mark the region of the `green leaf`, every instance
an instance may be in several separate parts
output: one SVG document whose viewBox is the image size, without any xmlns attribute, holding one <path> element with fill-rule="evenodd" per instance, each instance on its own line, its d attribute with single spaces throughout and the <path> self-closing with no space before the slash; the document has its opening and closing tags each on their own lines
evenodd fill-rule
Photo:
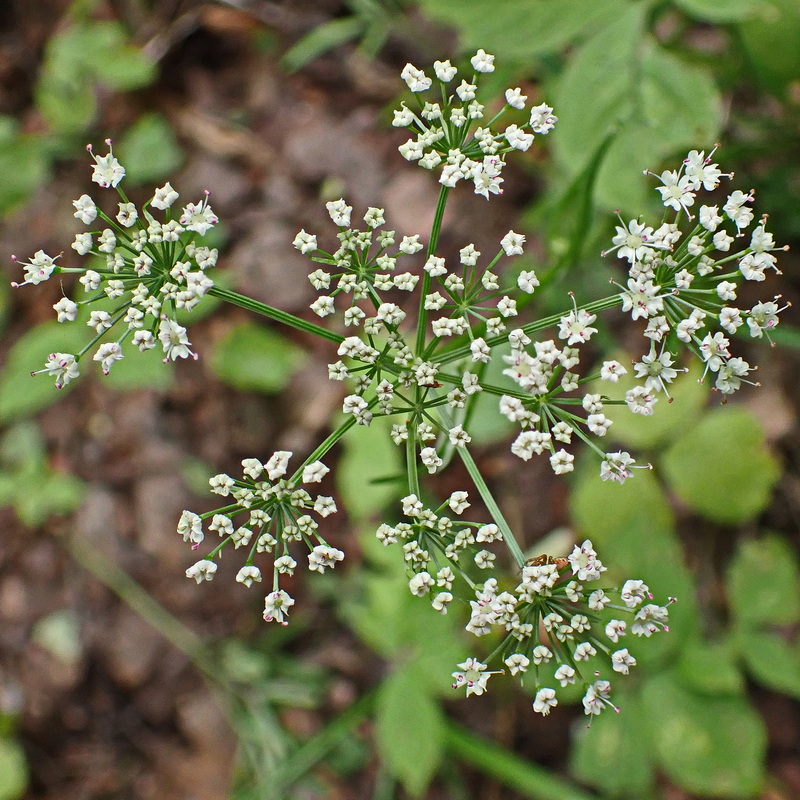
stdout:
<svg viewBox="0 0 800 800">
<path fill-rule="evenodd" d="M 747 409 L 740 407 L 726 407 L 712 411 L 695 427 L 687 431 L 663 456 L 662 465 L 667 479 L 678 496 L 695 512 L 717 522 L 735 524 L 747 521 L 758 515 L 769 503 L 772 488 L 779 477 L 778 464 L 767 448 L 758 420 Z"/>
<path fill-rule="evenodd" d="M 636 658 L 642 663 L 660 663 L 688 637 L 697 626 L 694 582 L 683 562 L 683 551 L 674 529 L 674 518 L 664 495 L 652 472 L 640 470 L 622 485 L 600 481 L 594 468 L 578 470 L 578 478 L 570 494 L 570 515 L 580 535 L 592 540 L 603 562 L 610 565 L 614 579 L 621 582 L 629 578 L 642 579 L 649 585 L 658 602 L 664 602 L 668 596 L 677 596 L 678 602 L 670 607 L 670 635 L 654 636 L 637 644 Z M 591 458 L 591 467 L 597 463 Z"/>
<path fill-rule="evenodd" d="M 676 6 L 698 19 L 714 23 L 736 22 L 754 17 L 764 8 L 764 4 L 760 3 L 756 0 L 673 0 Z"/>
<path fill-rule="evenodd" d="M 118 156 L 126 171 L 126 182 L 137 185 L 151 182 L 160 182 L 176 171 L 183 161 L 183 155 L 171 126 L 164 116 L 154 111 L 143 115 L 127 130 L 117 146 Z"/>
<path fill-rule="evenodd" d="M 332 20 L 315 28 L 301 39 L 285 53 L 281 60 L 282 67 L 291 72 L 298 70 L 325 53 L 346 42 L 353 40 L 363 32 L 366 24 L 364 20 L 357 16 L 351 16 Z"/>
<path fill-rule="evenodd" d="M 590 0 L 559 0 L 558 4 L 549 0 L 505 0 L 501 3 L 492 3 L 485 0 L 422 0 L 419 4 L 428 17 L 453 25 L 459 31 L 462 51 L 483 48 L 503 58 L 531 64 L 537 55 L 558 50 L 568 44 L 583 33 L 601 28 L 622 14 L 627 4 L 618 0 L 605 0 L 601 3 Z"/>
<path fill-rule="evenodd" d="M 644 33 L 644 4 L 634 4 L 628 6 L 574 52 L 562 76 L 553 104 L 559 115 L 558 134 L 553 143 L 561 161 L 574 173 L 578 173 L 608 135 L 616 131 L 621 123 L 631 115 L 637 55 Z"/>
<path fill-rule="evenodd" d="M 284 389 L 291 378 L 307 362 L 307 355 L 303 350 L 272 330 L 255 323 L 249 322 L 235 326 L 215 346 L 210 362 L 212 371 L 224 383 L 237 389 L 247 391 L 258 391 L 268 394 L 275 394 Z"/>
<path fill-rule="evenodd" d="M 749 673 L 762 685 L 800 700 L 800 653 L 797 646 L 793 646 L 778 634 L 762 632 L 742 632 L 741 641 L 741 654 Z"/>
<path fill-rule="evenodd" d="M 798 568 L 797 557 L 789 543 L 781 536 L 771 535 L 758 540 L 742 541 L 729 567 L 726 578 L 726 589 L 732 613 L 740 626 L 747 629 L 763 625 L 790 625 L 800 621 L 800 572 Z"/>
<path fill-rule="evenodd" d="M 336 471 L 336 483 L 349 515 L 357 520 L 362 520 L 380 511 L 399 496 L 398 482 L 381 480 L 404 475 L 402 450 L 392 442 L 389 434 L 391 426 L 389 418 L 375 418 L 369 427 L 355 426 L 349 431 L 343 445 L 344 451 Z"/>
<path fill-rule="evenodd" d="M 776 93 L 783 94 L 800 73 L 800 5 L 794 0 L 770 0 L 769 8 L 760 7 L 761 13 L 737 27 L 742 45 L 749 58 L 749 65 L 763 84 Z"/>
<path fill-rule="evenodd" d="M 16 512 L 23 523 L 31 527 L 35 527 L 44 523 L 50 515 L 70 513 L 79 507 L 85 494 L 85 483 L 78 478 L 68 474 L 47 471 L 41 473 L 16 477 L 14 483 L 15 497 L 13 501 Z"/>
<path fill-rule="evenodd" d="M 698 695 L 682 687 L 670 675 L 665 674 L 648 681 L 644 686 L 642 696 L 650 718 L 650 729 L 658 759 L 667 776 L 682 788 L 695 794 L 732 800 L 757 796 L 763 782 L 767 739 L 764 724 L 759 715 L 742 698 L 721 698 Z"/>
<path fill-rule="evenodd" d="M 5 365 L 0 373 L 0 422 L 6 422 L 30 415 L 54 403 L 74 387 L 72 383 L 60 390 L 55 389 L 53 380 L 45 375 L 31 376 L 31 372 L 42 369 L 50 352 L 78 352 L 87 340 L 87 331 L 79 325 L 63 324 L 53 321 L 41 324 L 26 332 L 11 348 Z"/>
<path fill-rule="evenodd" d="M 424 683 L 420 682 L 413 665 L 408 664 L 401 668 L 394 670 L 384 681 L 378 694 L 376 712 L 377 716 L 376 737 L 379 755 L 387 770 L 397 779 L 413 797 L 419 797 L 423 794 L 440 764 L 443 753 L 444 717 L 437 702 L 431 697 Z"/>
<path fill-rule="evenodd" d="M 721 122 L 722 107 L 719 94 L 709 73 L 663 50 L 654 39 L 648 39 L 644 30 L 646 4 L 633 4 L 579 48 L 565 69 L 556 96 L 555 104 L 559 111 L 559 131 L 554 143 L 559 160 L 573 175 L 581 171 L 608 136 L 614 136 L 599 172 L 596 198 L 605 206 L 639 214 L 644 201 L 647 185 L 641 174 L 644 168 L 656 169 L 663 158 L 681 148 L 709 145 L 717 138 Z"/>
<path fill-rule="evenodd" d="M 733 645 L 727 639 L 715 642 L 707 642 L 698 638 L 685 642 L 677 668 L 677 674 L 683 685 L 702 694 L 742 695 L 744 690 L 744 680 L 735 662 Z"/>
<path fill-rule="evenodd" d="M 16 800 L 23 797 L 27 788 L 29 772 L 23 748 L 16 740 L 7 738 L 0 738 L 0 800 Z"/>
<path fill-rule="evenodd" d="M 39 136 L 20 134 L 18 123 L 13 118 L 0 115 L 0 172 L 3 176 L 3 180 L 0 184 L 0 215 L 5 215 L 18 206 L 26 202 L 33 190 L 44 182 L 48 176 L 50 166 L 44 141 Z"/>
<path fill-rule="evenodd" d="M 633 692 L 615 691 L 614 700 L 621 710 L 619 714 L 604 713 L 592 722 L 591 727 L 577 730 L 571 755 L 571 770 L 577 779 L 612 796 L 646 796 L 652 789 L 655 775 L 652 760 L 653 747 L 650 740 L 649 721 L 639 698 Z"/>
<path fill-rule="evenodd" d="M 647 417 L 631 413 L 626 405 L 605 405 L 604 414 L 614 422 L 606 437 L 637 449 L 651 449 L 664 442 L 696 422 L 709 394 L 708 385 L 699 383 L 700 369 L 693 363 L 688 373 L 679 375 L 669 387 L 672 403 L 661 393 L 652 416 Z M 614 396 L 621 396 L 639 382 L 630 368 L 614 387 Z M 603 393 L 608 390 L 608 385 L 597 382 L 591 390 Z M 615 358 L 623 364 L 630 364 L 632 358 L 615 353 Z"/>
</svg>

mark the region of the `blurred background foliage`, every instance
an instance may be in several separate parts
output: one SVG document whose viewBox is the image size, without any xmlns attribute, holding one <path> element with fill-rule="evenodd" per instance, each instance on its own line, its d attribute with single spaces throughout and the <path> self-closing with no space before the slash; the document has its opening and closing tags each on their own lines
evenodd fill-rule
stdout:
<svg viewBox="0 0 800 800">
<path fill-rule="evenodd" d="M 449 673 L 467 649 L 457 614 L 440 617 L 409 595 L 400 559 L 376 545 L 372 521 L 397 495 L 398 454 L 377 424 L 348 440 L 337 465 L 337 488 L 361 551 L 357 570 L 307 582 L 316 602 L 334 608 L 338 624 L 373 667 L 373 683 L 309 734 L 288 729 L 284 709 L 320 709 L 335 670 L 292 654 L 313 626 L 301 613 L 288 629 L 224 635 L 205 644 L 114 563 L 79 543 L 64 544 L 78 561 L 187 655 L 212 686 L 238 740 L 233 799 L 325 796 L 328 772 L 343 779 L 370 770 L 373 797 L 472 797 L 468 776 L 483 773 L 515 796 L 556 800 L 691 797 L 790 799 L 800 791 L 797 775 L 769 772 L 769 755 L 800 758 L 799 744 L 771 742 L 760 700 L 779 694 L 797 733 L 800 692 L 800 595 L 797 518 L 779 509 L 796 483 L 797 406 L 791 406 L 792 424 L 775 436 L 751 397 L 721 407 L 692 372 L 677 380 L 672 403 L 661 402 L 653 419 L 616 415 L 613 438 L 656 468 L 621 486 L 601 484 L 588 460 L 569 483 L 568 520 L 579 538 L 590 537 L 618 577 L 642 575 L 657 595 L 676 595 L 671 634 L 641 643 L 640 667 L 621 687 L 621 715 L 602 715 L 587 731 L 578 714 L 563 751 L 539 766 L 536 743 L 526 742 L 527 718 L 515 718 L 516 732 L 499 745 L 468 730 L 470 713 L 449 701 Z M 539 188 L 520 203 L 518 224 L 537 246 L 537 268 L 555 288 L 579 287 L 580 300 L 607 293 L 615 265 L 601 257 L 617 209 L 625 218 L 660 209 L 643 169 L 673 168 L 690 148 L 709 150 L 722 141 L 718 159 L 740 188 L 754 187 L 778 243 L 800 244 L 800 4 L 795 0 L 355 0 L 307 6 L 254 1 L 215 5 L 250 17 L 249 46 L 274 52 L 286 73 L 307 70 L 321 59 L 354 57 L 362 70 L 465 56 L 480 46 L 497 55 L 496 87 L 522 85 L 531 97 L 553 105 L 560 121 L 547 146 L 518 159 L 525 180 Z M 52 29 L 39 55 L 30 97 L 0 116 L 0 215 L 11 218 L 91 139 L 103 138 L 108 106 L 128 103 L 139 112 L 123 116 L 115 139 L 131 185 L 161 183 L 184 164 L 186 142 L 167 115 L 142 103 L 143 92 L 165 78 L 158 2 L 75 0 Z M 26 377 L 51 351 L 75 349 L 81 328 L 43 321 L 7 342 L 0 378 L 0 501 L 31 528 L 80 508 L 87 484 L 54 464 L 36 414 L 67 395 Z M 236 391 L 275 396 L 303 371 L 309 359 L 302 346 L 253 320 L 241 320 L 214 341 L 208 360 L 216 380 Z M 40 769 L 13 702 L 0 707 L 0 800 L 25 797 L 30 773 Z M 29 636 L 64 664 L 73 661 L 81 629 L 73 612 L 58 611 L 38 621 Z M 119 363 L 109 381 L 113 392 L 168 391 L 174 379 L 155 357 Z M 797 293 L 797 260 L 788 255 L 781 290 L 789 299 Z M 186 484 L 201 488 L 212 466 L 186 462 Z M 788 319 L 776 332 L 776 342 L 797 349 L 800 335 Z M 0 289 L 0 325 L 14 321 L 9 291 Z M 194 25 L 215 4 L 189 4 L 184 21 Z M 606 354 L 625 353 L 625 332 L 605 339 Z M 495 709 L 513 702 L 507 690 L 493 685 Z M 487 429 L 485 445 L 504 441 L 501 426 Z M 547 546 L 566 546 L 557 530 Z"/>
</svg>

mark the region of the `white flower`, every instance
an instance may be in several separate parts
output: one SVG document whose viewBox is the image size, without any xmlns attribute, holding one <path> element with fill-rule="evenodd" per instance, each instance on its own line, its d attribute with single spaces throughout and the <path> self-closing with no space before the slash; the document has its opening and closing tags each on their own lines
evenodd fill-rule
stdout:
<svg viewBox="0 0 800 800">
<path fill-rule="evenodd" d="M 555 689 L 545 687 L 538 690 L 533 703 L 533 710 L 545 716 L 549 714 L 552 708 L 558 705 L 556 697 Z"/>
<path fill-rule="evenodd" d="M 122 353 L 121 346 L 116 342 L 108 342 L 101 344 L 94 356 L 92 360 L 101 362 L 101 369 L 104 375 L 108 375 L 113 364 L 124 357 Z"/>
<path fill-rule="evenodd" d="M 293 241 L 293 246 L 303 254 L 313 253 L 317 248 L 317 237 L 308 233 L 302 228 Z"/>
<path fill-rule="evenodd" d="M 451 65 L 449 59 L 444 61 L 435 61 L 433 66 L 437 79 L 446 83 L 452 80 L 457 73 L 457 69 Z"/>
<path fill-rule="evenodd" d="M 344 200 L 340 199 L 326 203 L 326 208 L 332 220 L 337 226 L 345 228 L 349 227 L 351 218 L 352 207 L 347 205 Z"/>
<path fill-rule="evenodd" d="M 485 73 L 489 73 L 494 71 L 494 58 L 496 57 L 487 53 L 482 49 L 478 49 L 477 54 L 470 59 L 471 66 L 478 72 Z"/>
<path fill-rule="evenodd" d="M 320 461 L 315 461 L 304 468 L 302 476 L 302 483 L 319 483 L 330 470 L 329 468 Z"/>
<path fill-rule="evenodd" d="M 401 73 L 401 77 L 412 92 L 419 92 L 427 90 L 432 85 L 432 80 L 426 76 L 424 72 L 407 62 Z"/>
<path fill-rule="evenodd" d="M 236 581 L 243 584 L 248 588 L 255 582 L 261 582 L 262 578 L 261 573 L 258 567 L 251 565 L 246 565 L 239 570 L 236 576 Z"/>
<path fill-rule="evenodd" d="M 526 237 L 513 231 L 509 231 L 500 242 L 503 249 L 508 256 L 519 255 L 523 254 L 523 246 L 526 240 Z"/>
<path fill-rule="evenodd" d="M 74 216 L 87 225 L 94 221 L 97 216 L 97 209 L 95 203 L 89 195 L 84 194 L 77 200 L 72 202 L 76 210 Z"/>
<path fill-rule="evenodd" d="M 288 463 L 293 453 L 292 451 L 281 451 L 274 452 L 264 467 L 270 480 L 274 481 L 282 477 L 286 474 L 288 467 Z"/>
<path fill-rule="evenodd" d="M 457 664 L 461 671 L 452 672 L 452 676 L 456 679 L 453 685 L 454 689 L 462 687 L 466 687 L 466 697 L 472 694 L 481 695 L 485 692 L 489 677 L 494 672 L 487 672 L 487 665 L 470 656 L 464 663 Z"/>
<path fill-rule="evenodd" d="M 505 95 L 506 103 L 513 108 L 520 110 L 524 109 L 527 97 L 521 93 L 521 89 L 518 87 L 513 89 L 510 88 L 505 91 Z"/>
<path fill-rule="evenodd" d="M 216 573 L 218 567 L 216 563 L 208 559 L 204 559 L 197 562 L 186 570 L 185 574 L 187 578 L 192 578 L 199 584 L 204 581 L 211 581 Z"/>
<path fill-rule="evenodd" d="M 507 665 L 512 676 L 526 672 L 528 667 L 530 664 L 530 659 L 523 654 L 519 653 L 514 653 L 506 658 L 503 662 Z"/>
<path fill-rule="evenodd" d="M 175 191 L 168 181 L 163 187 L 156 189 L 153 197 L 150 201 L 150 205 L 160 210 L 166 210 L 179 198 L 179 194 Z"/>
<path fill-rule="evenodd" d="M 288 625 L 288 620 L 285 619 L 285 614 L 288 614 L 289 608 L 295 604 L 295 600 L 282 590 L 278 590 L 267 595 L 265 599 L 265 608 L 263 614 L 264 620 L 268 622 L 275 621 L 284 626 Z"/>
<path fill-rule="evenodd" d="M 186 329 L 173 320 L 165 318 L 161 320 L 159 327 L 159 336 L 165 356 L 164 361 L 174 361 L 178 358 L 186 358 L 191 355 L 195 356 L 189 349 L 190 343 L 188 339 Z"/>
<path fill-rule="evenodd" d="M 92 180 L 97 183 L 103 188 L 115 188 L 125 175 L 125 170 L 114 156 L 112 150 L 105 156 L 96 156 L 91 151 L 91 146 L 87 147 L 95 162 L 92 176 Z M 110 146 L 110 139 L 105 142 Z"/>
<path fill-rule="evenodd" d="M 612 667 L 614 671 L 627 675 L 631 667 L 636 665 L 636 659 L 630 655 L 627 649 L 623 649 L 613 652 L 611 656 Z"/>
<path fill-rule="evenodd" d="M 555 124 L 559 118 L 553 114 L 553 109 L 544 103 L 532 108 L 530 115 L 530 126 L 534 133 L 545 135 L 554 128 Z"/>
</svg>

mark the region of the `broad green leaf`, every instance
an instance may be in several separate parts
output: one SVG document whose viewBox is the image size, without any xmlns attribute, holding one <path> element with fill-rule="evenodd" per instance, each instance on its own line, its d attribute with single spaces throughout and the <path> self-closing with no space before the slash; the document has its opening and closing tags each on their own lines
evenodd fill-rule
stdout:
<svg viewBox="0 0 800 800">
<path fill-rule="evenodd" d="M 435 613 L 430 606 L 429 599 L 412 596 L 408 589 L 408 577 L 397 545 L 386 548 L 374 536 L 374 527 L 368 526 L 361 538 L 369 567 L 359 574 L 352 602 L 345 601 L 342 607 L 345 620 L 372 649 L 388 660 L 396 663 L 413 662 L 416 666 L 418 679 L 432 690 L 445 695 L 451 694 L 451 673 L 457 663 L 464 660 L 465 653 L 461 635 L 464 621 L 459 618 L 459 610 L 455 607 L 446 615 Z"/>
<path fill-rule="evenodd" d="M 736 800 L 757 796 L 763 783 L 766 748 L 766 733 L 763 721 L 743 698 L 720 698 L 696 694 L 682 687 L 668 673 L 647 681 L 643 689 L 642 697 L 649 716 L 649 727 L 660 765 L 670 779 L 689 792 L 704 796 Z"/>
<path fill-rule="evenodd" d="M 530 64 L 537 55 L 558 50 L 586 32 L 597 30 L 622 13 L 628 4 L 619 0 L 605 0 L 601 3 L 590 0 L 559 0 L 558 4 L 549 0 L 505 0 L 501 3 L 484 0 L 421 0 L 420 4 L 427 17 L 453 25 L 459 31 L 462 50 L 471 51 L 481 48 L 496 54 L 501 58 Z"/>
<path fill-rule="evenodd" d="M 683 685 L 699 693 L 723 695 L 741 695 L 744 690 L 744 680 L 734 660 L 735 652 L 728 639 L 711 643 L 698 638 L 689 641 L 684 644 L 677 666 L 677 674 Z"/>
<path fill-rule="evenodd" d="M 727 571 L 726 585 L 728 600 L 733 615 L 740 626 L 747 629 L 758 626 L 790 625 L 800 621 L 800 573 L 796 555 L 786 539 L 776 535 L 770 535 L 758 540 L 742 541 Z"/>
<path fill-rule="evenodd" d="M 756 418 L 747 409 L 740 407 L 725 407 L 713 411 L 706 415 L 698 425 L 688 430 L 665 454 L 662 460 L 663 470 L 671 486 L 679 497 L 695 512 L 719 523 L 738 524 L 752 519 L 764 509 L 769 502 L 772 488 L 779 476 L 778 464 L 767 448 L 762 430 Z"/>
<path fill-rule="evenodd" d="M 377 719 L 376 732 L 378 751 L 382 762 L 390 773 L 403 784 L 404 788 L 414 797 L 421 797 L 439 766 L 443 753 L 444 727 L 444 717 L 437 702 L 431 697 L 426 686 L 420 682 L 413 665 L 408 664 L 401 668 L 394 670 L 384 681 L 378 694 L 376 712 Z"/>
<path fill-rule="evenodd" d="M 774 92 L 781 94 L 800 76 L 800 4 L 795 0 L 770 0 L 770 6 L 759 8 L 760 13 L 738 26 L 738 31 L 743 47 L 749 58 L 749 65 L 764 84 Z"/>
<path fill-rule="evenodd" d="M 604 713 L 592 722 L 591 727 L 576 731 L 574 746 L 571 753 L 571 770 L 577 779 L 604 792 L 612 797 L 621 796 L 644 797 L 651 791 L 654 781 L 653 750 L 650 738 L 649 721 L 638 697 L 630 691 L 622 690 L 614 693 L 613 700 L 621 710 L 619 714 Z"/>
<path fill-rule="evenodd" d="M 382 510 L 392 501 L 399 497 L 400 485 L 394 478 L 404 475 L 402 449 L 393 443 L 389 434 L 391 423 L 388 418 L 376 418 L 369 427 L 355 425 L 348 433 L 344 443 L 344 451 L 336 470 L 336 482 L 348 514 L 356 520 L 362 520 Z"/>
<path fill-rule="evenodd" d="M 143 115 L 127 130 L 116 148 L 118 156 L 126 171 L 126 183 L 139 185 L 151 182 L 160 182 L 176 171 L 183 161 L 183 155 L 171 126 L 164 116 L 155 112 L 150 112 Z"/>
<path fill-rule="evenodd" d="M 39 473 L 11 476 L 13 491 L 13 504 L 16 512 L 22 522 L 31 527 L 35 527 L 42 524 L 53 514 L 65 514 L 76 510 L 82 502 L 85 491 L 85 484 L 78 478 L 69 474 L 52 472 L 47 469 Z"/>
<path fill-rule="evenodd" d="M 282 336 L 263 326 L 249 322 L 235 326 L 216 345 L 210 360 L 212 371 L 222 382 L 237 389 L 247 391 L 258 391 L 268 394 L 275 394 L 285 388 L 291 378 L 307 361 L 307 355 L 303 350 Z"/>
<path fill-rule="evenodd" d="M 660 663 L 688 637 L 696 627 L 696 613 L 693 581 L 683 562 L 683 550 L 674 530 L 674 518 L 661 488 L 650 471 L 640 470 L 622 485 L 600 481 L 594 469 L 595 464 L 592 458 L 590 468 L 580 470 L 570 495 L 570 515 L 580 537 L 588 537 L 593 541 L 600 558 L 610 568 L 609 579 L 620 584 L 630 577 L 644 580 L 654 594 L 655 602 L 664 603 L 670 595 L 678 598 L 678 602 L 670 606 L 670 634 L 657 635 L 637 643 L 636 657 L 642 663 Z"/>
<path fill-rule="evenodd" d="M 621 126 L 607 153 L 598 178 L 597 201 L 609 208 L 620 209 L 638 215 L 649 197 L 654 195 L 656 181 L 641 174 L 644 169 L 657 170 L 664 158 L 681 149 L 686 150 L 710 146 L 718 137 L 722 114 L 721 99 L 709 71 L 695 67 L 657 46 L 653 40 L 640 49 L 643 53 L 634 90 L 641 98 L 641 104 L 632 106 L 630 116 Z"/>
<path fill-rule="evenodd" d="M 92 84 L 82 77 L 76 77 L 67 72 L 61 73 L 52 68 L 43 70 L 35 89 L 36 106 L 49 125 L 58 132 L 75 133 L 85 130 L 90 124 L 96 113 L 95 93 Z"/>
<path fill-rule="evenodd" d="M 32 639 L 66 665 L 72 665 L 80 659 L 83 650 L 80 639 L 80 626 L 77 614 L 73 609 L 63 609 L 52 613 L 36 622 L 31 633 Z"/>
<path fill-rule="evenodd" d="M 32 372 L 43 368 L 50 352 L 78 352 L 87 342 L 87 328 L 74 324 L 63 324 L 53 321 L 41 324 L 28 331 L 12 346 L 5 364 L 0 372 L 0 422 L 6 422 L 30 415 L 55 402 L 73 387 L 72 383 L 60 390 L 54 389 L 54 380 L 46 375 L 31 376 Z M 80 368 L 85 369 L 83 361 Z"/>
<path fill-rule="evenodd" d="M 614 422 L 607 435 L 608 439 L 621 442 L 638 450 L 653 448 L 696 422 L 709 393 L 707 385 L 699 383 L 700 369 L 693 364 L 688 373 L 680 374 L 669 387 L 671 401 L 662 393 L 658 394 L 659 399 L 655 406 L 653 415 L 647 417 L 631 413 L 627 406 L 605 405 L 603 413 Z M 641 382 L 635 378 L 633 369 L 628 366 L 628 373 L 620 378 L 619 382 L 613 386 L 604 382 L 599 382 L 592 387 L 593 391 L 621 398 L 626 391 Z M 624 365 L 629 365 L 633 360 L 637 360 L 643 353 L 633 358 L 615 353 L 614 358 Z"/>
<path fill-rule="evenodd" d="M 701 20 L 714 23 L 736 22 L 757 16 L 765 6 L 757 0 L 673 0 L 676 6 L 693 16 Z"/>
<path fill-rule="evenodd" d="M 24 750 L 16 740 L 9 738 L 0 738 L 0 800 L 17 800 L 24 795 L 28 784 L 29 772 Z"/>
<path fill-rule="evenodd" d="M 613 21 L 598 30 L 595 35 L 574 52 L 561 78 L 553 104 L 559 116 L 558 135 L 554 140 L 554 147 L 562 162 L 574 173 L 579 172 L 609 134 L 616 132 L 632 113 L 638 55 L 643 36 L 645 5 L 632 4 L 625 7 Z"/>
<path fill-rule="evenodd" d="M 37 136 L 20 133 L 18 124 L 12 117 L 0 116 L 0 172 L 3 176 L 3 180 L 0 184 L 0 215 L 5 215 L 19 205 L 25 203 L 33 190 L 44 182 L 49 173 L 49 161 L 43 139 Z"/>
<path fill-rule="evenodd" d="M 741 654 L 749 672 L 760 684 L 800 700 L 800 650 L 776 633 L 756 632 L 741 632 Z"/>
</svg>

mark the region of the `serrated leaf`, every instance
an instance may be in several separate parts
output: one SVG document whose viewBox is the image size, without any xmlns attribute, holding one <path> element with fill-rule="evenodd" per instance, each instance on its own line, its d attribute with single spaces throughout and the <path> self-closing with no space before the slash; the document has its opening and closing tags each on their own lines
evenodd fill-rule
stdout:
<svg viewBox="0 0 800 800">
<path fill-rule="evenodd" d="M 741 642 L 741 654 L 749 673 L 762 685 L 800 700 L 800 653 L 797 648 L 777 634 L 762 632 L 750 632 L 742 635 Z"/>
<path fill-rule="evenodd" d="M 763 625 L 790 625 L 800 620 L 800 572 L 794 551 L 785 539 L 776 535 L 771 535 L 760 539 L 741 542 L 728 570 L 726 578 L 726 589 L 731 610 L 740 627 L 747 628 Z"/>
<path fill-rule="evenodd" d="M 753 519 L 769 504 L 772 488 L 779 476 L 778 464 L 767 448 L 762 430 L 757 419 L 746 408 L 726 407 L 711 412 L 673 444 L 663 457 L 662 466 L 669 483 L 678 496 L 696 513 L 720 523 L 737 524 Z"/>
<path fill-rule="evenodd" d="M 621 710 L 619 714 L 602 714 L 593 721 L 590 728 L 577 730 L 571 755 L 571 770 L 577 779 L 612 796 L 628 796 L 645 797 L 654 784 L 653 749 L 650 740 L 649 721 L 638 697 L 630 692 L 622 690 L 614 693 L 614 702 Z"/>
<path fill-rule="evenodd" d="M 376 734 L 379 756 L 387 769 L 413 797 L 418 797 L 423 794 L 440 764 L 443 753 L 444 731 L 444 717 L 438 704 L 430 695 L 425 685 L 420 682 L 413 665 L 408 664 L 392 672 L 384 681 L 378 693 L 376 711 L 377 720 Z"/>
<path fill-rule="evenodd" d="M 718 698 L 695 694 L 680 686 L 671 675 L 665 674 L 648 681 L 643 688 L 642 697 L 650 719 L 650 729 L 659 763 L 670 779 L 689 792 L 705 796 L 736 800 L 757 796 L 763 782 L 767 739 L 763 721 L 743 698 Z"/>
<path fill-rule="evenodd" d="M 31 376 L 31 372 L 42 369 L 51 352 L 77 352 L 87 343 L 87 330 L 75 324 L 63 324 L 53 321 L 41 324 L 26 332 L 10 349 L 6 363 L 0 372 L 0 422 L 6 422 L 30 415 L 54 403 L 72 389 L 74 382 L 59 390 L 55 389 L 53 380 L 45 375 Z"/>
<path fill-rule="evenodd" d="M 168 120 L 162 114 L 151 112 L 143 115 L 127 130 L 117 146 L 118 156 L 126 169 L 126 183 L 139 185 L 151 182 L 161 181 L 176 171 L 183 161 L 183 154 Z"/>
<path fill-rule="evenodd" d="M 738 22 L 758 15 L 764 5 L 756 0 L 673 0 L 676 6 L 698 19 L 714 23 Z"/>
<path fill-rule="evenodd" d="M 336 483 L 349 515 L 358 520 L 362 520 L 378 512 L 400 496 L 400 483 L 385 479 L 403 474 L 402 449 L 393 443 L 389 435 L 391 424 L 388 418 L 376 418 L 369 427 L 355 425 L 348 433 L 344 443 L 344 451 L 336 470 Z"/>
<path fill-rule="evenodd" d="M 0 738 L 0 800 L 17 800 L 24 795 L 28 784 L 29 771 L 23 748 L 16 740 L 8 738 Z"/>
<path fill-rule="evenodd" d="M 419 4 L 428 17 L 453 25 L 459 31 L 462 50 L 483 48 L 503 58 L 531 64 L 536 56 L 562 48 L 585 32 L 597 30 L 621 14 L 627 5 L 619 0 L 605 0 L 601 4 L 590 0 L 559 0 L 558 4 L 549 0 L 505 0 L 501 4 L 483 0 L 422 0 Z"/>
<path fill-rule="evenodd" d="M 742 675 L 735 662 L 735 650 L 728 639 L 710 643 L 699 639 L 693 639 L 684 644 L 677 667 L 677 675 L 685 686 L 699 693 L 723 695 L 741 695 L 744 690 L 744 681 Z"/>
<path fill-rule="evenodd" d="M 291 378 L 307 361 L 307 353 L 282 336 L 269 329 L 255 323 L 248 322 L 234 327 L 216 344 L 210 360 L 211 370 L 224 383 L 242 391 L 258 391 L 268 394 L 275 394 L 285 388 Z"/>
</svg>

